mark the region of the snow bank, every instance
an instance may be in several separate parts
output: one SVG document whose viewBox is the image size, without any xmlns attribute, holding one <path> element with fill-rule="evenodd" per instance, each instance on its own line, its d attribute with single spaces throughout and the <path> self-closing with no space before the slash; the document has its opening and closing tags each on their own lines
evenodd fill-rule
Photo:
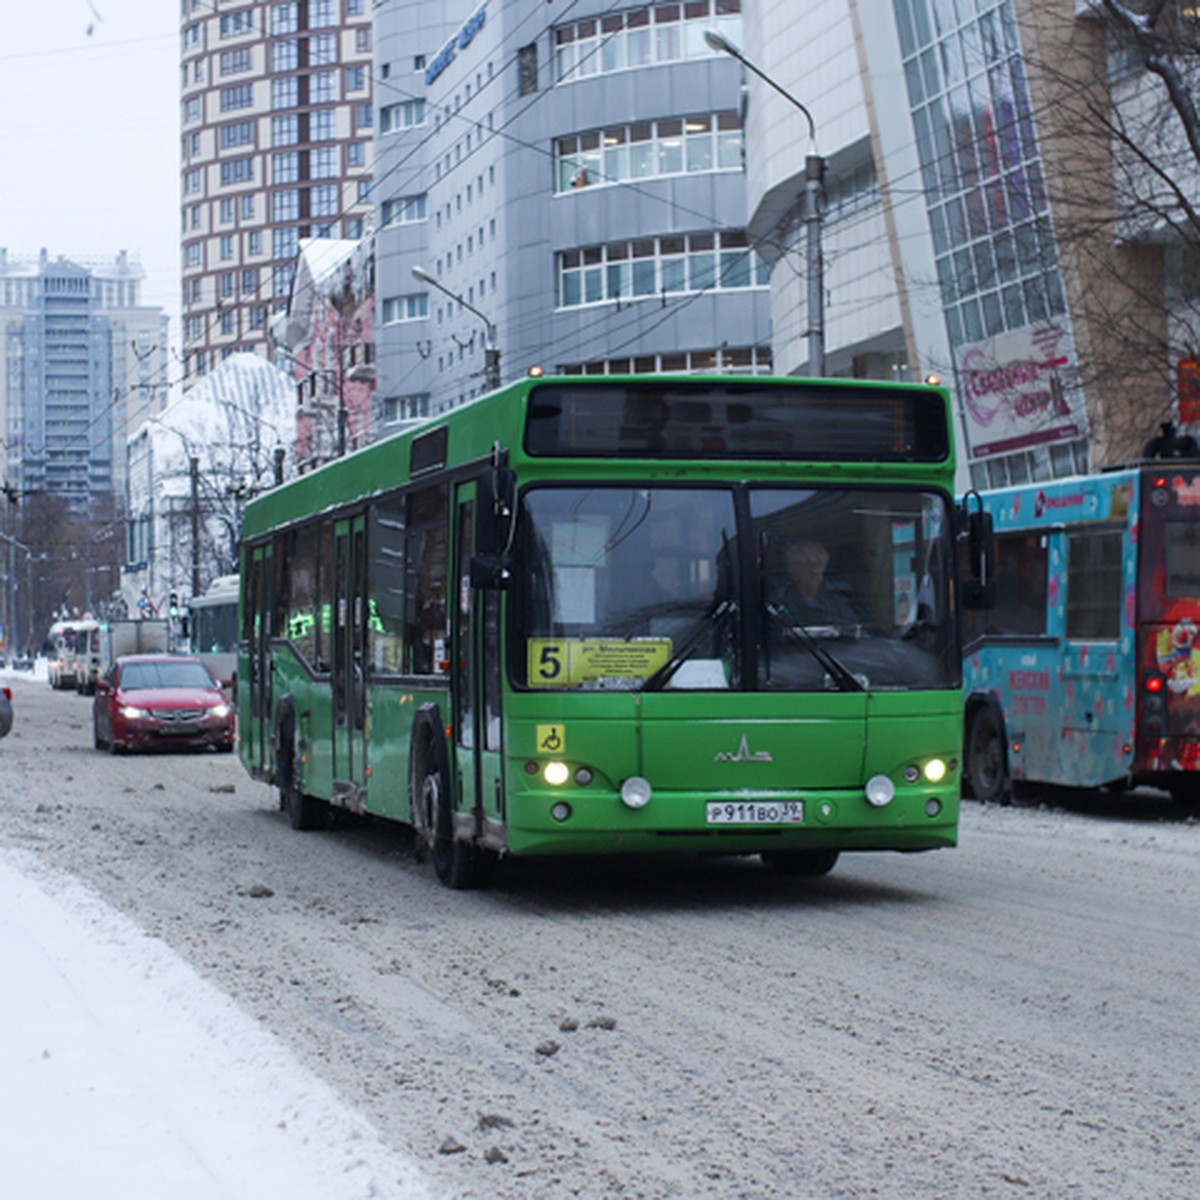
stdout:
<svg viewBox="0 0 1200 1200">
<path fill-rule="evenodd" d="M 302 1067 L 281 1044 L 176 956 L 71 878 L 53 874 L 28 853 L 0 849 L 0 1077 L 0 1149 L 5 1195 L 28 1200 L 58 1200 L 73 1195 L 95 1200 L 258 1200 L 271 1195 L 295 1200 L 413 1200 L 430 1195 L 415 1166 L 383 1145 L 370 1125 L 345 1105 L 336 1092 Z"/>
</svg>

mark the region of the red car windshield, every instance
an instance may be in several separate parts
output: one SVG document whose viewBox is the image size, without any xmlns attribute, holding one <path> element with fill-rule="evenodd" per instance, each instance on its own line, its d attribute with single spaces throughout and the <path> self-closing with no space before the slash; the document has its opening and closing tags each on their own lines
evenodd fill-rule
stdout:
<svg viewBox="0 0 1200 1200">
<path fill-rule="evenodd" d="M 216 686 L 208 672 L 201 663 L 184 661 L 179 663 L 169 662 L 135 663 L 126 665 L 121 671 L 120 687 L 127 690 L 182 688 L 213 690 Z"/>
</svg>

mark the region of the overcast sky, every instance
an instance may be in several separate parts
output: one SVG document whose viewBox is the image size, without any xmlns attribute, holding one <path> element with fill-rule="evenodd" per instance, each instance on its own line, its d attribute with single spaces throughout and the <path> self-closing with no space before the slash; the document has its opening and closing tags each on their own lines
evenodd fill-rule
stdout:
<svg viewBox="0 0 1200 1200">
<path fill-rule="evenodd" d="M 3 0 L 3 36 L 0 40 L 0 244 L 12 255 L 35 255 L 43 247 L 53 256 L 114 256 L 124 248 L 144 266 L 143 303 L 161 306 L 170 314 L 172 344 L 179 345 L 179 0 Z"/>
</svg>

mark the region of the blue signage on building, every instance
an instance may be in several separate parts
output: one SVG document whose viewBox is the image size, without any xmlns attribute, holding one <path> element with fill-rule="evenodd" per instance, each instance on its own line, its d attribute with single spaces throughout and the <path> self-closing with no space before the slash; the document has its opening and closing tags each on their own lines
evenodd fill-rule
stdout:
<svg viewBox="0 0 1200 1200">
<path fill-rule="evenodd" d="M 484 4 L 468 19 L 460 29 L 443 47 L 426 69 L 425 82 L 427 86 L 433 83 L 438 77 L 454 60 L 459 49 L 465 49 L 485 23 L 486 15 L 486 4 Z"/>
</svg>

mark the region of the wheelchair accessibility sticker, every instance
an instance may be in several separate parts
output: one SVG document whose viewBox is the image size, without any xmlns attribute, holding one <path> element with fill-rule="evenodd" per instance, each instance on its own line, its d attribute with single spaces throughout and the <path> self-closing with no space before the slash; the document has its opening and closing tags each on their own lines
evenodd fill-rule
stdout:
<svg viewBox="0 0 1200 1200">
<path fill-rule="evenodd" d="M 555 724 L 549 725 L 537 725 L 536 730 L 536 740 L 538 753 L 561 754 L 565 749 L 565 727 Z"/>
</svg>

